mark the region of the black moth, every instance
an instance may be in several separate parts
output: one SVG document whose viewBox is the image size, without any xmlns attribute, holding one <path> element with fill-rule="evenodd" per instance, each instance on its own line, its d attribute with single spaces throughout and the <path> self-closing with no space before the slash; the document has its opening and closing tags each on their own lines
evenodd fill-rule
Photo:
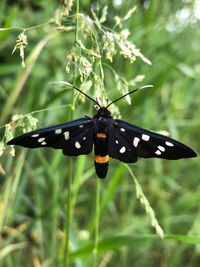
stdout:
<svg viewBox="0 0 200 267">
<path fill-rule="evenodd" d="M 146 87 L 152 87 L 150 84 L 136 89 L 122 96 L 109 104 L 105 107 L 101 107 L 99 103 L 87 95 L 78 88 L 66 82 L 61 82 L 77 90 L 96 103 L 99 107 L 96 114 L 92 117 L 87 116 L 66 123 L 32 131 L 17 137 L 9 141 L 7 145 L 18 145 L 31 148 L 46 147 L 51 147 L 57 149 L 62 149 L 64 155 L 71 156 L 75 156 L 92 153 L 93 143 L 94 145 L 94 162 L 97 175 L 100 178 L 105 178 L 107 174 L 109 163 L 109 157 L 114 158 L 126 163 L 133 163 L 137 161 L 138 157 L 149 158 L 162 158 L 170 160 L 174 160 L 184 158 L 196 157 L 198 155 L 191 148 L 177 141 L 165 136 L 137 127 L 122 120 L 114 119 L 108 109 L 110 105 L 128 95 Z"/>
</svg>

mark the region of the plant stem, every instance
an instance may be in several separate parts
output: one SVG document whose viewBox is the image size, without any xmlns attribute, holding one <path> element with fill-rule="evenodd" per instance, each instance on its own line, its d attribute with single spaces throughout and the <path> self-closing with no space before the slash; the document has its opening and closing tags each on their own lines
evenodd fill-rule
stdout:
<svg viewBox="0 0 200 267">
<path fill-rule="evenodd" d="M 69 243 L 70 239 L 69 238 L 70 230 L 70 226 L 72 218 L 72 186 L 73 166 L 73 158 L 70 157 L 69 162 L 69 166 L 68 185 L 68 195 L 67 212 L 66 210 L 67 217 L 65 233 L 65 242 L 64 261 L 64 265 L 65 267 L 69 267 Z M 75 91 L 73 88 L 72 93 L 71 110 L 71 114 L 70 115 L 72 121 L 74 116 L 75 102 Z M 76 16 L 76 20 L 75 37 L 74 45 L 76 46 L 77 45 L 78 35 L 78 16 Z M 73 74 L 73 83 L 75 86 L 76 80 L 76 66 L 74 61 Z M 76 0 L 76 12 L 78 15 L 79 11 L 79 0 Z"/>
<path fill-rule="evenodd" d="M 98 177 L 97 179 L 97 183 L 96 196 L 96 211 L 95 228 L 95 239 L 94 256 L 94 262 L 93 266 L 96 267 L 98 263 L 98 253 L 99 237 L 99 227 L 100 211 L 100 193 L 101 181 Z"/>
<path fill-rule="evenodd" d="M 101 183 L 101 179 L 97 178 L 96 193 L 96 210 L 95 227 L 95 238 L 94 255 L 94 262 L 93 266 L 96 267 L 97 267 L 98 263 L 98 257 L 99 239 L 99 229 L 100 211 L 100 195 Z M 101 71 L 101 75 L 102 81 L 104 80 L 104 76 L 101 59 L 99 59 L 99 66 Z M 98 51 L 99 54 L 100 52 L 100 48 L 98 42 L 97 36 L 94 33 L 94 39 L 95 37 L 96 44 Z M 98 0 L 97 3 L 97 9 L 98 17 L 99 19 L 100 4 L 100 0 Z"/>
<path fill-rule="evenodd" d="M 68 184 L 68 191 L 67 189 L 68 195 L 68 200 L 66 213 L 67 215 L 66 223 L 65 234 L 65 240 L 64 257 L 64 266 L 67 267 L 69 266 L 69 237 L 70 231 L 71 215 L 72 214 L 71 207 L 71 194 L 72 180 L 73 164 L 73 160 L 71 157 L 69 160 L 69 167 Z"/>
</svg>

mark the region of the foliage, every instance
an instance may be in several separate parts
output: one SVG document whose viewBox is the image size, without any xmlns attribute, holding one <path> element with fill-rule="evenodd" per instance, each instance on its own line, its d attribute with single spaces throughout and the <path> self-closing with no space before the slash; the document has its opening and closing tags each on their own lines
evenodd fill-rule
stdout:
<svg viewBox="0 0 200 267">
<path fill-rule="evenodd" d="M 129 1 L 106 1 L 92 2 L 87 0 L 81 1 L 79 9 L 77 5 L 80 1 L 20 1 L 12 2 L 2 0 L 0 14 L 0 40 L 1 50 L 0 76 L 1 127 L 0 152 L 1 159 L 0 170 L 0 234 L 0 263 L 4 266 L 62 266 L 66 244 L 66 228 L 68 202 L 70 197 L 71 216 L 69 232 L 70 266 L 90 266 L 95 265 L 94 257 L 100 266 L 134 266 L 168 266 L 199 266 L 199 183 L 200 164 L 198 158 L 178 161 L 169 161 L 154 159 L 141 159 L 134 165 L 127 167 L 118 161 L 111 160 L 108 177 L 101 182 L 101 191 L 95 191 L 97 187 L 92 155 L 75 159 L 73 165 L 61 152 L 48 149 L 28 150 L 17 148 L 14 157 L 14 147 L 8 149 L 5 142 L 14 136 L 29 130 L 59 123 L 88 114 L 92 116 L 92 104 L 69 88 L 61 86 L 60 80 L 74 83 L 92 97 L 97 97 L 104 104 L 108 99 L 113 100 L 131 89 L 144 84 L 153 84 L 154 88 L 144 90 L 130 98 L 117 103 L 112 109 L 113 114 L 141 127 L 156 131 L 166 131 L 174 138 L 198 150 L 199 122 L 199 42 L 199 1 L 134 1 L 134 5 Z M 71 167 L 73 181 L 69 197 L 68 184 Z M 165 235 L 162 240 L 150 225 L 148 216 L 159 235 L 164 229 Z M 145 206 L 146 212 L 140 202 Z"/>
</svg>

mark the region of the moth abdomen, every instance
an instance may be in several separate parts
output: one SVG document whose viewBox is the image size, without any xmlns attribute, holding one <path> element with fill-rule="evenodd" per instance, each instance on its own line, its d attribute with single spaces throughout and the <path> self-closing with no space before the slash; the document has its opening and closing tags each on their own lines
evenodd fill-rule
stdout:
<svg viewBox="0 0 200 267">
<path fill-rule="evenodd" d="M 94 140 L 95 151 L 94 158 L 95 167 L 97 175 L 100 178 L 105 178 L 107 174 L 109 163 L 109 156 L 107 152 L 107 143 L 108 141 L 107 134 L 103 132 L 98 132 L 95 137 Z"/>
<path fill-rule="evenodd" d="M 102 156 L 94 155 L 94 161 L 95 165 L 96 173 L 99 178 L 105 178 L 107 174 L 109 165 L 109 157 L 108 155 L 104 156 Z"/>
</svg>

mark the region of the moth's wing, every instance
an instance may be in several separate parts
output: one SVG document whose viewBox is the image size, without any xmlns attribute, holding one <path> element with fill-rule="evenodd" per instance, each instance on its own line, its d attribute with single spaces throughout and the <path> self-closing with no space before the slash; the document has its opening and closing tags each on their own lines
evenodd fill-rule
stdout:
<svg viewBox="0 0 200 267">
<path fill-rule="evenodd" d="M 19 145 L 25 147 L 31 148 L 46 147 L 51 147 L 57 149 L 62 149 L 64 154 L 70 156 L 77 156 L 83 154 L 88 154 L 92 151 L 93 141 L 93 127 L 94 123 L 91 117 L 85 117 L 62 124 L 36 130 L 26 133 L 11 140 L 6 144 L 11 145 Z"/>
<path fill-rule="evenodd" d="M 162 158 L 172 160 L 184 158 L 196 157 L 197 156 L 194 150 L 183 144 L 175 140 L 160 134 L 155 133 L 138 127 L 121 120 L 114 120 L 110 128 L 108 152 L 111 157 L 118 159 L 121 161 L 129 163 L 137 161 L 137 157 L 150 158 L 156 157 L 157 158 Z"/>
</svg>

